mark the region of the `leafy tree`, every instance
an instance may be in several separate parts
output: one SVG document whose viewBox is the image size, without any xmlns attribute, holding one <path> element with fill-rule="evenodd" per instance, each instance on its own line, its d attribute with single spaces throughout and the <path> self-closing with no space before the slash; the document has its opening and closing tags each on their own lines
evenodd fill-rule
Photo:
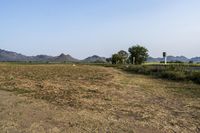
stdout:
<svg viewBox="0 0 200 133">
<path fill-rule="evenodd" d="M 112 57 L 112 64 L 118 64 L 123 62 L 122 56 L 121 56 L 118 54 L 113 54 Z"/>
<path fill-rule="evenodd" d="M 191 59 L 189 62 L 189 64 L 193 64 L 194 63 Z"/>
<path fill-rule="evenodd" d="M 138 45 L 134 46 L 133 46 L 128 49 L 128 50 L 130 53 L 130 54 L 129 58 L 131 63 L 133 64 L 133 63 L 137 65 L 140 64 L 141 64 L 145 61 L 147 60 L 148 56 L 148 51 L 145 47 Z"/>
<path fill-rule="evenodd" d="M 112 62 L 112 58 L 106 58 L 106 60 L 108 63 Z"/>
<path fill-rule="evenodd" d="M 122 50 L 121 49 L 118 53 L 118 54 L 122 59 L 122 60 L 123 65 L 126 61 L 128 57 L 128 53 L 126 51 Z"/>
</svg>

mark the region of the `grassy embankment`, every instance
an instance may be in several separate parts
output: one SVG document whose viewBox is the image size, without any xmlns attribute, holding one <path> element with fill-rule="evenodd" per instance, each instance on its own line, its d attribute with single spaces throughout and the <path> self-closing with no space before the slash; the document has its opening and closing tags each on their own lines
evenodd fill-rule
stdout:
<svg viewBox="0 0 200 133">
<path fill-rule="evenodd" d="M 113 67 L 118 68 L 130 73 L 142 74 L 146 75 L 150 75 L 161 78 L 171 80 L 179 81 L 183 81 L 190 82 L 190 81 L 195 83 L 200 84 L 200 65 L 198 64 L 190 64 L 184 63 L 186 64 L 180 64 L 174 63 L 165 65 L 161 64 L 156 64 L 150 63 L 152 64 L 147 63 L 149 64 L 137 65 L 116 65 L 106 64 L 102 65 L 106 67 Z"/>
</svg>

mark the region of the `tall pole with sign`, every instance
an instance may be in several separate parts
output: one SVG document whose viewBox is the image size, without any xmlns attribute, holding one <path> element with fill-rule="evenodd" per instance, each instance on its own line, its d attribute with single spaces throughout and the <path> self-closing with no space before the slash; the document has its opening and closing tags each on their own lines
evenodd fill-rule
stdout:
<svg viewBox="0 0 200 133">
<path fill-rule="evenodd" d="M 165 64 L 167 64 L 167 53 L 165 52 L 163 52 L 163 57 L 165 61 Z"/>
</svg>

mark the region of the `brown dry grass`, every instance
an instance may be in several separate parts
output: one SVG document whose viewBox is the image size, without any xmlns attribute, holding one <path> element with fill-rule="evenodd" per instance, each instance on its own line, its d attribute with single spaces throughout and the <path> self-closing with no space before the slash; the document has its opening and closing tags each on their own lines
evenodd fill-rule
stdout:
<svg viewBox="0 0 200 133">
<path fill-rule="evenodd" d="M 180 83 L 156 79 L 151 77 L 125 73 L 111 68 L 83 65 L 79 65 L 75 67 L 71 65 L 20 65 L 0 64 L 0 89 L 16 93 L 19 97 L 24 96 L 47 102 L 52 106 L 58 107 L 61 111 L 57 112 L 59 117 L 62 115 L 63 119 L 59 121 L 65 122 L 69 125 L 62 126 L 57 123 L 53 124 L 60 127 L 64 133 L 66 131 L 79 132 L 173 132 L 200 132 L 200 97 L 194 93 L 199 92 L 200 86 L 190 83 Z M 65 112 L 69 115 L 66 119 Z"/>
</svg>

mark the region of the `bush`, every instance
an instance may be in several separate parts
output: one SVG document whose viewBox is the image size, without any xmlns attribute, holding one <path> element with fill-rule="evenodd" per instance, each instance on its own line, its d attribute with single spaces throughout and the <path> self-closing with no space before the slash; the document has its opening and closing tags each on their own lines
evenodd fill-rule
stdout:
<svg viewBox="0 0 200 133">
<path fill-rule="evenodd" d="M 126 71 L 137 73 L 143 74 L 147 73 L 147 71 L 144 66 L 139 66 L 135 65 L 135 66 L 124 67 L 122 68 Z"/>
<path fill-rule="evenodd" d="M 159 65 L 153 66 L 155 65 L 140 65 L 122 66 L 117 68 L 122 68 L 124 70 L 128 72 L 136 73 L 140 74 L 151 75 L 167 79 L 171 80 L 184 81 L 189 80 L 200 84 L 200 71 L 189 71 L 188 73 L 189 67 L 184 65 L 178 64 L 180 65 L 166 65 L 168 66 Z"/>
<path fill-rule="evenodd" d="M 160 75 L 163 79 L 164 78 L 172 80 L 185 80 L 186 78 L 186 77 L 185 73 L 181 72 L 169 71 L 163 71 L 163 73 L 162 71 Z"/>
<path fill-rule="evenodd" d="M 200 72 L 198 71 L 192 71 L 194 72 L 190 72 L 187 77 L 188 79 L 194 81 L 195 83 L 199 83 L 200 85 Z"/>
</svg>

